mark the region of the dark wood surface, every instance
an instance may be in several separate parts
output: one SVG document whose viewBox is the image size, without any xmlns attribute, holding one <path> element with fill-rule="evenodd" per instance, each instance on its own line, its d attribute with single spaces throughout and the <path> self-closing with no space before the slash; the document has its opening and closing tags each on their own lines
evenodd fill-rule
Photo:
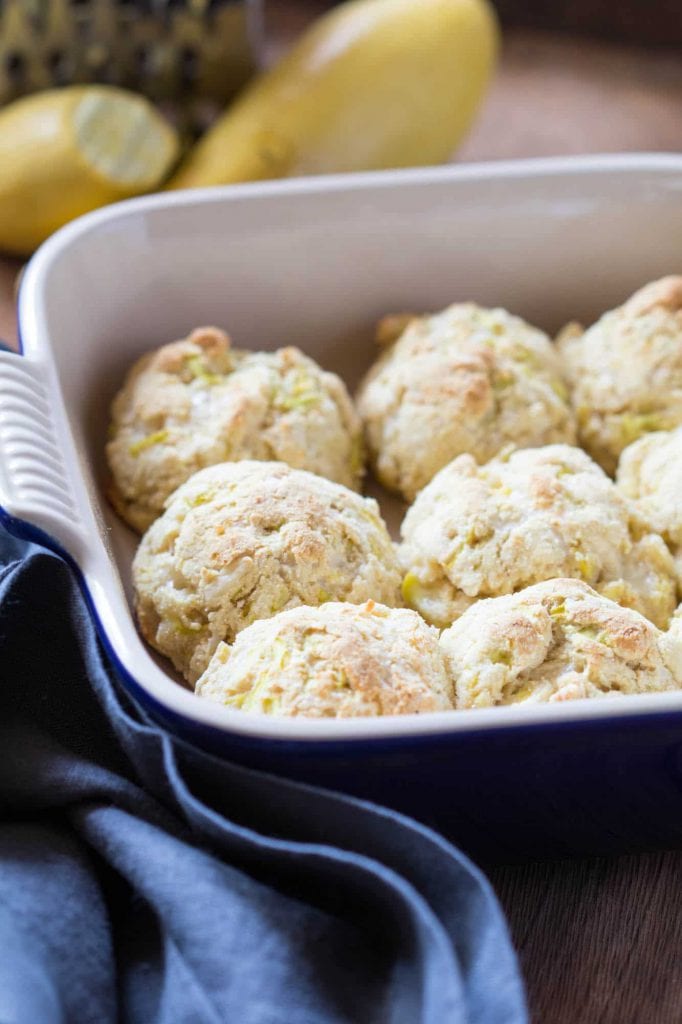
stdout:
<svg viewBox="0 0 682 1024">
<path fill-rule="evenodd" d="M 679 0 L 619 0 L 618 4 L 609 0 L 554 0 L 550 3 L 545 0 L 492 0 L 505 25 L 540 27 L 555 30 L 571 31 L 606 40 L 616 40 L 669 47 L 682 44 L 682 20 L 680 16 Z"/>
<path fill-rule="evenodd" d="M 534 1024 L 682 1024 L 682 853 L 674 851 L 608 859 L 592 859 L 496 868 L 488 873 L 506 911 L 526 981 Z M 470 160 L 622 150 L 682 150 L 682 62 L 676 54 L 603 44 L 528 31 L 508 32 L 498 75 L 480 119 L 455 159 Z M 315 0 L 283 0 L 269 5 L 268 20 L 272 56 L 325 4 Z M 13 283 L 20 265 L 0 260 L 0 337 L 14 339 Z"/>
</svg>

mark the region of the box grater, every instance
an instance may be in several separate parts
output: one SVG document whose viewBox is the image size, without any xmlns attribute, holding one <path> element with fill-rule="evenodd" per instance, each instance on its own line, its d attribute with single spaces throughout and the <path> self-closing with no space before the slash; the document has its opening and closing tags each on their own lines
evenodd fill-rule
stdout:
<svg viewBox="0 0 682 1024">
<path fill-rule="evenodd" d="M 175 111 L 183 124 L 199 129 L 229 100 L 255 69 L 261 36 L 261 0 L 68 0 L 0 0 L 0 105 L 35 90 L 62 85 L 93 82 L 113 84 L 135 90 Z"/>
</svg>

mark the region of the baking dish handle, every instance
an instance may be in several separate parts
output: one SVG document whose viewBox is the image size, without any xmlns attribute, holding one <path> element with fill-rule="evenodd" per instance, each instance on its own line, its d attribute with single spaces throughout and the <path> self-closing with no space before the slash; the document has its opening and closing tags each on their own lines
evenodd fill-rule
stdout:
<svg viewBox="0 0 682 1024">
<path fill-rule="evenodd" d="M 7 351 L 0 351 L 0 504 L 6 524 L 14 533 L 23 533 L 26 525 L 36 527 L 46 535 L 44 540 L 76 557 L 80 554 L 82 546 L 82 525 L 70 487 L 64 450 L 67 439 L 60 443 L 58 429 L 48 400 L 47 371 L 39 362 Z"/>
</svg>

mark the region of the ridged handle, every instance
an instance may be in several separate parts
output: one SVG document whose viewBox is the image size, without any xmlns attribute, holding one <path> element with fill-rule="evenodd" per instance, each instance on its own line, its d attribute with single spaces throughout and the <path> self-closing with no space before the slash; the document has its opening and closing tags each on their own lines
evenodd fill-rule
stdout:
<svg viewBox="0 0 682 1024">
<path fill-rule="evenodd" d="M 81 525 L 76 503 L 70 490 L 68 473 L 49 400 L 44 368 L 39 364 L 14 354 L 0 352 L 0 503 L 10 515 L 39 527 L 73 553 L 78 544 Z"/>
</svg>

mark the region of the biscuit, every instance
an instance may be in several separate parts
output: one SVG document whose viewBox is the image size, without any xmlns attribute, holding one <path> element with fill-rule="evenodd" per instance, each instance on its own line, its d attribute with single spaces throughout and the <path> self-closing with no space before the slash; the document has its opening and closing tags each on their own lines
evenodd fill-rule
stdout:
<svg viewBox="0 0 682 1024">
<path fill-rule="evenodd" d="M 246 460 L 209 467 L 195 474 L 169 498 L 167 509 L 152 525 L 142 539 L 132 566 L 138 622 L 145 640 L 166 656 L 189 681 L 194 682 L 205 668 L 219 641 L 231 642 L 238 633 L 256 619 L 268 618 L 282 610 L 303 604 L 315 605 L 336 599 L 358 604 L 372 598 L 386 605 L 401 604 L 399 568 L 394 547 L 375 502 L 331 481 L 283 464 Z"/>
<path fill-rule="evenodd" d="M 582 332 L 573 325 L 558 338 L 558 345 L 571 387 L 581 444 L 610 475 L 615 472 L 619 455 L 628 445 L 647 432 L 671 429 L 682 424 L 682 276 L 669 276 L 643 287 L 621 306 L 606 313 L 590 328 Z"/>
<path fill-rule="evenodd" d="M 673 553 L 677 572 L 678 586 L 682 590 L 682 427 L 669 432 L 657 432 L 646 434 L 623 451 L 619 462 L 616 481 L 621 491 L 634 502 L 638 510 L 656 532 L 661 534 Z"/>
<path fill-rule="evenodd" d="M 676 635 L 663 633 L 637 612 L 623 607 L 597 594 L 593 589 L 578 580 L 554 579 L 530 587 L 515 594 L 477 602 L 440 638 L 455 684 L 456 708 L 480 708 L 524 702 L 540 703 L 623 694 L 647 693 L 679 689 L 682 685 L 682 644 Z"/>
<path fill-rule="evenodd" d="M 300 607 L 285 611 L 268 620 L 256 622 L 240 633 L 232 647 L 221 643 L 195 689 L 198 694 L 229 707 L 275 715 L 326 718 L 393 715 L 453 709 L 453 689 L 438 641 L 438 632 L 412 611 L 388 608 L 370 601 L 361 606 L 332 602 L 316 608 Z"/>
<path fill-rule="evenodd" d="M 399 558 L 405 574 L 402 593 L 407 603 L 435 625 L 447 626 L 477 599 L 509 594 L 531 584 L 556 577 L 580 578 L 608 597 L 641 612 L 663 629 L 676 605 L 676 585 L 673 559 L 662 538 L 654 533 L 596 463 L 580 449 L 563 444 L 540 448 L 516 450 L 479 467 L 471 455 L 462 455 L 445 467 L 419 495 L 403 521 Z"/>
<path fill-rule="evenodd" d="M 360 421 L 343 382 L 293 347 L 271 352 L 232 350 L 228 336 L 215 328 L 199 328 L 183 340 L 168 344 L 140 359 L 132 368 L 113 403 L 107 456 L 112 478 L 110 497 L 119 514 L 140 533 L 161 513 L 166 497 L 195 472 L 210 465 L 239 459 L 275 460 L 316 473 L 357 490 L 364 471 Z"/>
<path fill-rule="evenodd" d="M 458 303 L 437 314 L 411 318 L 391 317 L 379 324 L 378 339 L 383 345 L 398 337 L 376 361 L 360 386 L 357 402 L 375 472 L 384 485 L 411 500 L 441 468 L 461 453 L 470 453 L 478 462 L 485 462 L 510 443 L 525 447 L 575 440 L 575 429 L 557 354 L 547 335 L 502 309 L 484 309 L 472 303 Z"/>
</svg>

